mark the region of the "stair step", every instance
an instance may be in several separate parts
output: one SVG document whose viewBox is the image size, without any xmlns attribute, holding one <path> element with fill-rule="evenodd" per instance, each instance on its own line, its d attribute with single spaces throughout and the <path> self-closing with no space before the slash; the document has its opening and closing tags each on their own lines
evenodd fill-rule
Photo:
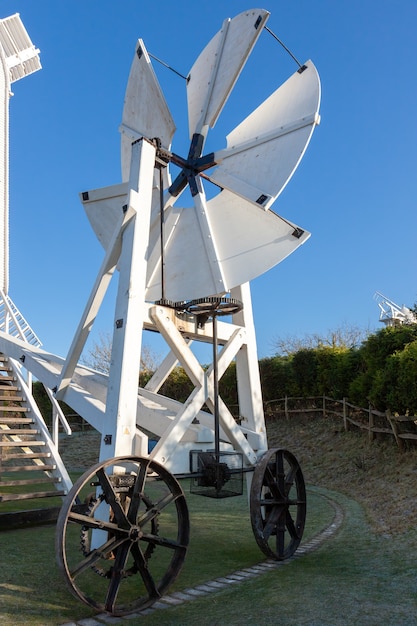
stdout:
<svg viewBox="0 0 417 626">
<path fill-rule="evenodd" d="M 10 460 L 22 459 L 32 459 L 51 458 L 51 452 L 33 452 L 31 453 L 17 453 L 5 454 L 1 456 L 0 460 L 4 463 Z"/>
<path fill-rule="evenodd" d="M 8 392 L 11 391 L 21 391 L 21 389 L 19 386 L 11 385 L 1 385 L 2 378 L 0 375 L 0 389 L 4 389 L 3 390 Z"/>
<path fill-rule="evenodd" d="M 0 488 L 6 487 L 17 486 L 32 485 L 43 484 L 60 483 L 62 479 L 54 478 L 41 478 L 37 479 L 24 479 L 16 480 L 0 481 Z"/>
<path fill-rule="evenodd" d="M 38 492 L 23 494 L 4 494 L 0 495 L 0 502 L 13 501 L 32 499 L 51 497 L 62 496 L 66 495 L 66 492 L 63 490 L 55 490 L 53 491 Z"/>
<path fill-rule="evenodd" d="M 17 379 L 13 376 L 4 375 L 4 376 L 0 374 L 0 385 L 5 382 L 11 382 L 16 380 Z M 1 367 L 0 369 L 1 371 Z"/>
<path fill-rule="evenodd" d="M 0 425 L 3 424 L 5 425 L 10 424 L 29 424 L 34 423 L 34 419 L 29 417 L 22 417 L 4 416 L 0 416 Z"/>
<path fill-rule="evenodd" d="M 45 442 L 44 441 L 34 440 L 30 441 L 26 440 L 24 441 L 0 441 L 0 447 L 29 447 L 44 446 Z"/>
<path fill-rule="evenodd" d="M 1 411 L 8 412 L 28 412 L 30 408 L 23 406 L 4 405 L 0 405 L 0 413 Z"/>
<path fill-rule="evenodd" d="M 0 431 L 0 435 L 6 436 L 17 435 L 39 435 L 39 429 L 21 428 L 12 429 L 8 428 L 10 429 Z"/>
<path fill-rule="evenodd" d="M 3 471 L 4 473 L 24 471 L 52 471 L 56 469 L 56 465 L 50 465 L 42 464 L 38 465 L 34 464 L 33 465 L 23 466 L 3 466 Z M 2 484 L 0 479 L 0 485 Z"/>
<path fill-rule="evenodd" d="M 22 402 L 24 399 L 25 398 L 21 395 L 13 395 L 9 393 L 5 394 L 3 393 L 2 395 L 0 392 L 0 401 L 9 401 Z"/>
</svg>

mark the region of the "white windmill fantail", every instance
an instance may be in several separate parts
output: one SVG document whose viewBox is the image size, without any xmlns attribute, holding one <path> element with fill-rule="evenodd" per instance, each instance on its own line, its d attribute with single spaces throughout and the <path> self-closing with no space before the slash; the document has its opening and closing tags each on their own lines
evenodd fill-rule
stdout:
<svg viewBox="0 0 417 626">
<path fill-rule="evenodd" d="M 142 40 L 137 43 L 126 92 L 122 123 L 122 177 L 125 182 L 128 178 L 132 142 L 140 138 L 159 139 L 161 156 L 182 169 L 177 177 L 171 182 L 169 167 L 163 168 L 162 182 L 164 191 L 162 247 L 160 225 L 161 197 L 158 180 L 154 183 L 151 225 L 149 239 L 146 300 L 155 302 L 161 298 L 176 302 L 227 293 L 233 288 L 255 278 L 275 266 L 307 240 L 310 234 L 269 209 L 297 168 L 319 120 L 320 80 L 312 61 L 306 63 L 228 135 L 226 148 L 204 155 L 203 150 L 209 128 L 214 126 L 269 16 L 266 10 L 254 9 L 227 20 L 198 57 L 187 77 L 188 114 L 191 143 L 187 159 L 170 152 L 175 125 L 151 64 L 150 57 Z M 117 223 L 126 188 L 123 184 L 108 189 L 90 192 L 82 198 L 89 219 L 102 245 L 107 249 Z M 194 207 L 181 207 L 177 201 L 188 186 L 192 195 Z M 219 192 L 208 200 L 202 178 L 215 184 Z"/>
</svg>

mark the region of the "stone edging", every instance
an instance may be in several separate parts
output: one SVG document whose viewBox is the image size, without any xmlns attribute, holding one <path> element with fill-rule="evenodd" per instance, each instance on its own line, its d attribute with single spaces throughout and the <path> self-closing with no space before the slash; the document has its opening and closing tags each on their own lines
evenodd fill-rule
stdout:
<svg viewBox="0 0 417 626">
<path fill-rule="evenodd" d="M 76 622 L 67 622 L 60 626 L 101 626 L 117 624 L 121 626 L 127 626 L 130 620 L 146 616 L 156 611 L 179 605 L 191 601 L 250 579 L 283 566 L 291 561 L 315 550 L 338 531 L 344 521 L 344 512 L 342 507 L 332 498 L 320 493 L 320 497 L 325 498 L 334 509 L 334 516 L 332 522 L 324 529 L 308 541 L 300 546 L 292 558 L 284 561 L 276 561 L 269 559 L 258 564 L 235 572 L 227 576 L 218 578 L 203 584 L 164 596 L 150 607 L 122 617 L 116 617 L 105 613 L 97 615 L 92 618 L 85 618 Z"/>
</svg>

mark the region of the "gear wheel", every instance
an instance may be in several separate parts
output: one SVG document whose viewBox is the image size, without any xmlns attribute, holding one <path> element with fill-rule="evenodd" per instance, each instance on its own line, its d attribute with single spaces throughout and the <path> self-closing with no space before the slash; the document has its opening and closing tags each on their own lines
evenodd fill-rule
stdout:
<svg viewBox="0 0 417 626">
<path fill-rule="evenodd" d="M 94 494 L 90 494 L 85 500 L 86 508 L 85 515 L 93 517 L 95 512 L 100 504 L 104 501 L 104 495 L 102 493 L 97 499 Z M 81 550 L 84 556 L 88 556 L 91 551 L 89 528 L 82 525 L 80 533 L 80 542 Z M 107 570 L 91 565 L 91 569 L 100 576 L 106 578 L 111 578 L 112 566 Z M 120 497 L 122 505 L 126 511 L 129 508 L 130 498 L 128 494 L 123 493 Z M 144 553 L 146 561 L 150 559 L 155 548 L 155 544 L 149 543 Z M 151 523 L 153 535 L 158 535 L 159 527 L 157 517 L 154 517 Z M 150 509 L 154 506 L 151 500 L 146 495 L 142 495 L 142 500 L 146 506 L 146 510 Z M 125 571 L 125 576 L 127 577 L 137 573 L 137 568 L 133 566 Z M 114 561 L 114 556 L 111 551 L 106 557 L 109 562 Z M 113 515 L 112 510 L 110 512 L 110 519 Z"/>
</svg>

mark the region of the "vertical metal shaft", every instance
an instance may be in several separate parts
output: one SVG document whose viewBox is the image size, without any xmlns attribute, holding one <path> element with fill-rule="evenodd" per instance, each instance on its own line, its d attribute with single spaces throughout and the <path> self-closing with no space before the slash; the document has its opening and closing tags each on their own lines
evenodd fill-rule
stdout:
<svg viewBox="0 0 417 626">
<path fill-rule="evenodd" d="M 212 317 L 213 331 L 213 383 L 214 405 L 214 424 L 215 446 L 215 453 L 216 461 L 219 462 L 220 446 L 220 435 L 219 412 L 219 392 L 218 369 L 218 348 L 217 325 L 217 316 L 215 312 Z"/>
<path fill-rule="evenodd" d="M 163 178 L 162 167 L 160 164 L 159 169 L 159 177 L 160 199 L 160 242 L 161 276 L 161 300 L 164 301 L 165 299 L 165 270 L 164 263 L 165 265 L 164 256 L 164 209 L 163 186 Z"/>
</svg>

